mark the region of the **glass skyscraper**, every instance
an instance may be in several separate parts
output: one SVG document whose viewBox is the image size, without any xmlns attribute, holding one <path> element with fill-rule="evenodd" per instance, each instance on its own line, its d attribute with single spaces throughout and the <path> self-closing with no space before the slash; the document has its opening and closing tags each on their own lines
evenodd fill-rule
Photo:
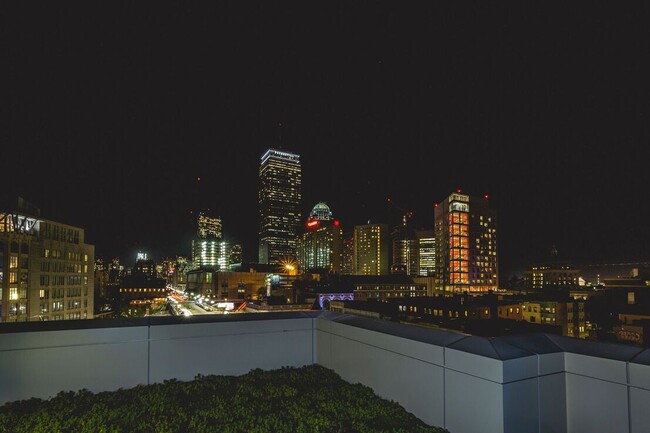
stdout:
<svg viewBox="0 0 650 433">
<path fill-rule="evenodd" d="M 436 260 L 435 239 L 434 230 L 418 230 L 416 233 L 418 241 L 418 251 L 419 267 L 418 276 L 427 276 L 431 277 L 435 276 Z"/>
<path fill-rule="evenodd" d="M 298 232 L 301 217 L 300 212 L 301 190 L 301 169 L 299 155 L 274 149 L 268 149 L 261 158 L 261 163 L 259 173 L 260 180 L 259 201 L 260 226 L 259 231 L 259 262 L 266 264 L 277 264 L 287 261 L 295 262 Z"/>
<path fill-rule="evenodd" d="M 197 222 L 197 235 L 192 244 L 193 261 L 197 267 L 211 269 L 221 271 L 228 271 L 230 262 L 228 244 L 222 240 L 222 223 L 220 218 L 211 217 L 200 213 Z"/>
<path fill-rule="evenodd" d="M 405 274 L 411 276 L 418 276 L 419 269 L 418 242 L 415 231 L 410 225 L 405 216 L 401 225 L 395 227 L 391 235 L 392 239 L 393 263 L 391 269 L 391 274 Z"/>
</svg>

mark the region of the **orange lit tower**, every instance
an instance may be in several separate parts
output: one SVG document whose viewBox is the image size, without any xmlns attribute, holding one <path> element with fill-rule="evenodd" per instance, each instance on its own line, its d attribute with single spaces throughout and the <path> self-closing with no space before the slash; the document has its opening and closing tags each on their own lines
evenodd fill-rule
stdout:
<svg viewBox="0 0 650 433">
<path fill-rule="evenodd" d="M 498 289 L 497 223 L 496 211 L 490 208 L 487 195 L 483 197 L 476 197 L 463 194 L 458 190 L 436 206 L 434 211 L 435 219 L 436 253 L 436 289 L 454 292 L 475 292 L 479 293 Z"/>
</svg>

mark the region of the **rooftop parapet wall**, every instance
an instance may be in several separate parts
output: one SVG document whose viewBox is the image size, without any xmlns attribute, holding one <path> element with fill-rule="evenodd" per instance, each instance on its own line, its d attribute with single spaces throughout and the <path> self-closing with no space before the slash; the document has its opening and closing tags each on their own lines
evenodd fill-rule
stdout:
<svg viewBox="0 0 650 433">
<path fill-rule="evenodd" d="M 242 375 L 254 368 L 273 369 L 285 366 L 300 366 L 313 364 L 312 353 L 312 317 L 303 313 L 270 314 L 204 317 L 188 320 L 170 317 L 123 320 L 110 320 L 43 322 L 31 322 L 19 324 L 1 324 L 0 333 L 0 403 L 33 397 L 48 398 L 63 390 L 78 390 L 84 388 L 94 392 L 106 391 L 159 382 L 168 379 L 191 380 L 198 374 Z M 116 327 L 105 327 L 112 324 Z"/>
<path fill-rule="evenodd" d="M 512 336 L 489 339 L 328 312 L 294 312 L 182 318 L 164 317 L 109 321 L 34 322 L 0 325 L 0 403 L 32 397 L 46 398 L 62 390 L 88 389 L 95 392 L 158 382 L 168 379 L 190 380 L 198 374 L 243 374 L 254 368 L 268 369 L 317 363 L 334 370 L 349 382 L 369 385 L 380 395 L 396 401 L 428 423 L 445 427 L 453 433 L 500 432 L 617 432 L 648 433 L 650 426 L 650 350 L 629 346 L 593 342 L 543 334 Z"/>
<path fill-rule="evenodd" d="M 490 339 L 412 327 L 363 318 L 329 314 L 317 319 L 315 330 L 318 352 L 315 357 L 317 362 L 336 371 L 348 381 L 359 381 L 370 386 L 383 397 L 396 400 L 426 422 L 444 426 L 454 433 L 475 432 L 629 432 L 638 433 L 650 431 L 650 416 L 644 412 L 650 403 L 650 350 L 629 346 L 580 340 L 544 334 L 534 334 Z M 434 345 L 435 349 L 423 349 L 420 345 Z"/>
</svg>

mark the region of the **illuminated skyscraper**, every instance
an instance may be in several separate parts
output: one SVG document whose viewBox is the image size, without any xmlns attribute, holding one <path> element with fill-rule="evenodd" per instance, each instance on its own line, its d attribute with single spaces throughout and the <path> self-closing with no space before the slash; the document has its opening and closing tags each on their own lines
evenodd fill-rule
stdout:
<svg viewBox="0 0 650 433">
<path fill-rule="evenodd" d="M 349 233 L 345 233 L 343 236 L 343 242 L 342 240 L 343 248 L 342 257 L 341 274 L 346 275 L 350 275 L 354 274 L 354 236 L 353 232 Z"/>
<path fill-rule="evenodd" d="M 193 261 L 196 267 L 211 269 L 219 271 L 228 271 L 230 266 L 230 261 L 229 250 L 227 242 L 219 239 L 202 239 L 198 238 L 193 241 Z"/>
<path fill-rule="evenodd" d="M 242 248 L 241 244 L 231 244 L 230 247 L 229 251 L 230 263 L 231 265 L 236 264 L 241 264 L 242 262 Z"/>
<path fill-rule="evenodd" d="M 395 227 L 392 233 L 392 242 L 393 262 L 391 268 L 391 274 L 405 274 L 411 276 L 418 276 L 419 267 L 418 248 L 418 242 L 415 231 L 411 226 L 407 218 L 405 217 L 402 224 Z"/>
<path fill-rule="evenodd" d="M 419 230 L 416 232 L 418 243 L 418 253 L 419 265 L 418 276 L 427 276 L 431 277 L 435 276 L 436 253 L 435 248 L 435 238 L 433 230 Z"/>
<path fill-rule="evenodd" d="M 435 207 L 436 265 L 436 285 L 438 290 L 457 292 L 485 292 L 498 288 L 497 223 L 495 210 L 490 209 L 487 197 L 471 197 L 459 192 L 451 195 Z"/>
<path fill-rule="evenodd" d="M 259 201 L 260 222 L 259 235 L 259 262 L 266 264 L 278 264 L 283 261 L 296 259 L 296 250 L 299 224 L 301 216 L 300 212 L 301 190 L 301 170 L 299 155 L 273 149 L 269 149 L 261 158 L 261 163 L 259 171 L 260 182 Z"/>
<path fill-rule="evenodd" d="M 222 239 L 222 223 L 220 218 L 212 217 L 206 215 L 202 213 L 199 213 L 197 224 L 198 227 L 197 232 L 197 236 L 202 239 Z"/>
<path fill-rule="evenodd" d="M 229 256 L 229 249 L 227 243 L 222 240 L 222 224 L 220 218 L 211 217 L 200 213 L 197 222 L 197 237 L 193 240 L 192 249 L 193 254 L 192 259 L 195 265 L 200 268 L 206 268 L 221 271 L 225 271 L 229 270 L 230 261 Z"/>
<path fill-rule="evenodd" d="M 359 275 L 387 275 L 389 272 L 389 248 L 390 242 L 388 234 L 388 227 L 384 224 L 370 224 L 364 225 L 354 226 L 354 274 Z"/>
<path fill-rule="evenodd" d="M 313 271 L 317 270 L 326 271 L 332 273 L 340 273 L 342 264 L 342 230 L 340 226 L 339 221 L 332 218 L 332 214 L 329 208 L 326 204 L 321 202 L 314 207 L 306 224 L 306 232 L 299 238 L 297 250 L 297 259 L 299 267 L 301 271 Z"/>
</svg>

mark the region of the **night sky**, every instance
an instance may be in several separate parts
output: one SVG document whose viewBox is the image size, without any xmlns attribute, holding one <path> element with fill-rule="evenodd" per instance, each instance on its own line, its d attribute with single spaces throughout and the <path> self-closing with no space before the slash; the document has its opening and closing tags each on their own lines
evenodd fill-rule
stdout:
<svg viewBox="0 0 650 433">
<path fill-rule="evenodd" d="M 244 259 L 257 260 L 257 198 L 259 157 L 270 146 L 300 153 L 303 170 L 303 210 L 306 214 L 317 201 L 326 201 L 345 229 L 370 220 L 397 224 L 401 212 L 387 204 L 386 197 L 413 211 L 416 225 L 433 228 L 433 206 L 459 187 L 468 194 L 488 194 L 498 213 L 501 275 L 514 272 L 533 261 L 547 259 L 554 244 L 563 258 L 579 263 L 650 259 L 650 30 L 648 9 L 623 5 L 486 3 L 473 7 L 433 2 L 407 6 L 404 2 L 261 2 L 210 2 L 206 8 L 187 1 L 118 5 L 113 2 L 93 2 L 2 5 L 0 33 L 0 129 L 2 182 L 0 208 L 13 209 L 19 194 L 41 207 L 43 217 L 83 227 L 98 256 L 122 258 L 131 264 L 140 248 L 157 259 L 170 255 L 189 255 L 193 226 L 190 212 L 208 208 L 222 219 L 226 238 L 244 243 Z"/>
</svg>

